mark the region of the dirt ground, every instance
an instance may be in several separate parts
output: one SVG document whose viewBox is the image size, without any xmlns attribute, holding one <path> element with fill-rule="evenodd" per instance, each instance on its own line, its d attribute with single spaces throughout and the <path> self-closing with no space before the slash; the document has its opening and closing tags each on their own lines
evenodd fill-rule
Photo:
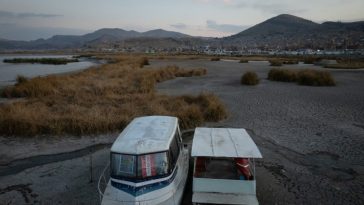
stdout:
<svg viewBox="0 0 364 205">
<path fill-rule="evenodd" d="M 226 61 L 215 62 L 195 60 L 193 61 L 178 61 L 172 62 L 181 67 L 203 67 L 208 69 L 208 75 L 198 78 L 181 78 L 159 84 L 158 88 L 160 92 L 170 95 L 175 95 L 204 92 L 212 92 L 220 97 L 229 109 L 230 115 L 228 119 L 222 122 L 208 125 L 220 127 L 241 127 L 247 129 L 260 149 L 264 158 L 258 161 L 257 168 L 257 194 L 260 204 L 364 204 L 364 104 L 364 70 L 330 70 L 337 82 L 337 87 L 320 87 L 300 86 L 293 83 L 274 82 L 266 80 L 268 72 L 271 68 L 268 62 L 251 62 L 247 64 L 240 64 L 236 62 Z M 256 86 L 244 86 L 240 84 L 240 77 L 247 70 L 256 72 L 262 81 Z M 323 69 L 312 65 L 299 64 L 283 66 L 295 69 L 309 68 Z M 160 66 L 172 63 L 170 62 L 157 61 L 152 63 L 152 65 Z"/>
<path fill-rule="evenodd" d="M 329 70 L 337 81 L 337 87 L 318 87 L 300 86 L 293 83 L 274 82 L 266 80 L 270 67 L 268 62 L 250 62 L 244 65 L 234 61 L 223 61 L 213 62 L 205 60 L 152 60 L 145 69 L 174 64 L 184 68 L 206 68 L 208 72 L 207 76 L 175 79 L 158 84 L 158 92 L 169 95 L 196 94 L 202 92 L 212 92 L 219 96 L 229 110 L 229 117 L 220 123 L 210 123 L 205 126 L 246 128 L 260 149 L 264 158 L 257 161 L 257 196 L 260 204 L 364 204 L 364 70 Z M 58 140 L 47 140 L 41 139 L 8 141 L 9 138 L 0 138 L 0 204 L 98 204 L 97 179 L 109 159 L 109 145 L 118 134 L 111 134 L 98 137 L 86 138 L 63 140 L 57 146 Z M 245 86 L 240 84 L 240 76 L 247 70 L 256 72 L 262 81 L 256 86 Z M 295 69 L 309 68 L 323 69 L 315 66 L 299 64 L 283 66 Z M 191 196 L 191 184 L 189 180 L 183 204 L 189 204 Z M 61 151 L 67 149 L 67 154 Z"/>
</svg>

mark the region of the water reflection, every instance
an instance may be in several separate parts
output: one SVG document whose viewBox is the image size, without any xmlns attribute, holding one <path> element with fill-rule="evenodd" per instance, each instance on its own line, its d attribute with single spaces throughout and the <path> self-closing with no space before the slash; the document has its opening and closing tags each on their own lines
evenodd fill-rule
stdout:
<svg viewBox="0 0 364 205">
<path fill-rule="evenodd" d="M 91 66 L 96 65 L 96 63 L 84 58 L 79 59 L 79 62 L 71 63 L 64 65 L 58 65 L 36 64 L 27 64 L 29 63 L 21 64 L 3 63 L 3 59 L 20 58 L 71 58 L 71 55 L 15 55 L 0 55 L 0 87 L 2 86 L 11 85 L 16 83 L 15 79 L 16 79 L 17 75 L 22 75 L 30 78 L 40 76 L 70 72 L 85 69 Z"/>
</svg>

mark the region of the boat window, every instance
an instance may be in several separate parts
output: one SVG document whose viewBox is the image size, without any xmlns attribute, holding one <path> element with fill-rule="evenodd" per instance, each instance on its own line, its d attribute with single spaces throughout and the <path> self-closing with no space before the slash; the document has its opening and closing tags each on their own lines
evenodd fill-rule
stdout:
<svg viewBox="0 0 364 205">
<path fill-rule="evenodd" d="M 143 179 L 152 177 L 157 178 L 160 176 L 164 176 L 169 174 L 169 165 L 167 152 L 161 152 L 159 153 L 155 153 L 143 155 L 135 156 L 137 155 L 127 155 L 115 153 L 111 153 L 111 176 L 115 178 L 124 179 L 128 180 L 129 179 L 133 180 L 138 179 Z"/>
<path fill-rule="evenodd" d="M 179 153 L 179 148 L 178 144 L 177 139 L 175 136 L 171 143 L 170 149 L 171 161 L 171 169 L 173 169 L 178 159 Z"/>
<path fill-rule="evenodd" d="M 199 157 L 195 157 L 194 173 L 194 177 L 201 178 L 222 179 L 245 180 L 254 180 L 254 177 L 250 168 L 250 164 L 248 159 L 244 158 L 215 158 Z"/>
<path fill-rule="evenodd" d="M 164 152 L 160 153 L 156 153 L 138 156 L 138 177 L 140 178 L 144 178 L 160 176 L 168 174 L 168 163 L 167 152 Z"/>
<path fill-rule="evenodd" d="M 176 136 L 175 136 L 177 139 L 179 145 L 182 149 L 182 140 L 180 131 L 179 126 L 176 132 Z"/>
<path fill-rule="evenodd" d="M 127 155 L 112 153 L 111 158 L 111 174 L 112 176 L 127 177 L 136 177 L 135 164 L 136 166 L 136 156 L 132 155 Z"/>
</svg>

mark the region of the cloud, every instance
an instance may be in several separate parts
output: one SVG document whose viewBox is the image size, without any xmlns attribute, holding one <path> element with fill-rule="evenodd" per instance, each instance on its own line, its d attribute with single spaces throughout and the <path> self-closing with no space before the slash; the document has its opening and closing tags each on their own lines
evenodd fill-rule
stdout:
<svg viewBox="0 0 364 205">
<path fill-rule="evenodd" d="M 11 23 L 5 22 L 7 23 L 3 22 L 0 22 L 0 27 L 12 27 L 16 25 L 15 23 Z"/>
<path fill-rule="evenodd" d="M 54 14 L 50 14 L 34 13 L 19 13 L 17 16 L 20 18 L 34 18 L 32 17 L 37 18 L 47 18 L 62 17 L 62 15 Z"/>
<path fill-rule="evenodd" d="M 225 4 L 232 4 L 234 0 L 196 0 L 199 2 L 206 3 L 217 2 L 221 2 Z"/>
<path fill-rule="evenodd" d="M 14 14 L 12 12 L 2 11 L 0 9 L 0 18 L 7 17 L 14 17 Z"/>
<path fill-rule="evenodd" d="M 17 13 L 5 11 L 0 10 L 0 18 L 14 18 L 18 19 L 31 18 L 49 18 L 60 17 L 64 15 L 52 14 L 34 13 L 29 12 L 25 13 Z"/>
<path fill-rule="evenodd" d="M 230 24 L 219 24 L 215 21 L 211 20 L 207 20 L 206 23 L 207 28 L 217 31 L 223 32 L 226 33 L 235 33 L 240 32 L 249 27 L 247 26 L 236 25 Z"/>
<path fill-rule="evenodd" d="M 229 24 L 220 24 L 213 20 L 208 20 L 202 25 L 192 25 L 181 23 L 171 24 L 170 26 L 176 29 L 183 30 L 183 32 L 200 33 L 197 35 L 206 36 L 213 36 L 217 37 L 218 36 L 220 37 L 238 33 L 250 27 L 248 26 L 237 25 Z"/>
<path fill-rule="evenodd" d="M 284 14 L 282 13 L 293 14 L 302 13 L 308 10 L 304 9 L 302 9 L 288 8 L 288 6 L 284 4 L 278 3 L 249 3 L 242 2 L 232 5 L 232 7 L 237 8 L 250 8 L 273 14 Z"/>
<path fill-rule="evenodd" d="M 257 9 L 262 11 L 267 12 L 274 14 L 291 13 L 295 14 L 304 12 L 306 11 L 305 9 L 301 9 L 287 8 L 285 5 L 281 4 L 266 4 L 256 3 L 252 5 L 252 8 Z"/>
<path fill-rule="evenodd" d="M 169 26 L 176 28 L 177 29 L 186 29 L 188 26 L 186 24 L 180 23 L 176 23 L 178 24 L 173 24 Z"/>
<path fill-rule="evenodd" d="M 14 23 L 1 23 L 0 21 L 0 38 L 11 40 L 35 40 L 40 38 L 44 38 L 44 39 L 52 37 L 54 35 L 82 35 L 91 32 L 90 30 L 76 29 L 72 28 L 52 27 L 34 27 L 28 26 L 18 25 Z"/>
</svg>

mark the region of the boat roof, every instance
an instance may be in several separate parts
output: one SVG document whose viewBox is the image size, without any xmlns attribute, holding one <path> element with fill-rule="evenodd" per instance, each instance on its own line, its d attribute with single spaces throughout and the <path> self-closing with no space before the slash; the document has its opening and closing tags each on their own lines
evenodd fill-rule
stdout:
<svg viewBox="0 0 364 205">
<path fill-rule="evenodd" d="M 254 142 L 245 129 L 227 128 L 202 128 L 200 127 L 195 129 L 191 153 L 192 157 L 204 156 L 207 157 L 224 157 L 239 158 L 237 157 L 246 158 L 263 158 L 258 148 Z"/>
<path fill-rule="evenodd" d="M 134 155 L 143 154 L 164 151 L 168 150 L 170 143 L 174 136 L 177 129 L 178 124 L 178 120 L 176 117 L 164 116 L 148 116 L 144 117 L 139 117 L 134 119 L 121 133 L 113 144 L 111 148 L 111 152 L 126 154 L 136 154 Z"/>
</svg>

